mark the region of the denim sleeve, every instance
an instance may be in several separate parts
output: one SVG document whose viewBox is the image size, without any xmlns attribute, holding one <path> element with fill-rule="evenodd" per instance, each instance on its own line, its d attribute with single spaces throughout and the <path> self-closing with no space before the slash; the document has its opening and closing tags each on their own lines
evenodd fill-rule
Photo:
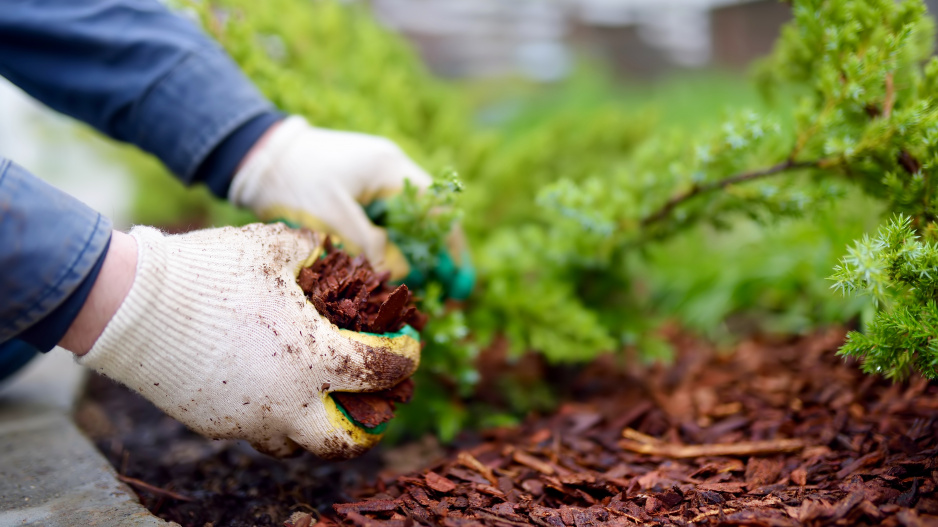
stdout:
<svg viewBox="0 0 938 527">
<path fill-rule="evenodd" d="M 108 245 L 112 229 L 110 221 L 81 202 L 30 174 L 24 168 L 0 157 L 0 267 L 3 271 L 0 275 L 0 343 L 19 335 L 43 320 L 66 302 L 95 269 Z"/>
<path fill-rule="evenodd" d="M 273 114 L 274 110 L 225 52 L 193 23 L 171 12 L 157 0 L 5 0 L 0 11 L 0 74 L 49 107 L 83 121 L 116 139 L 133 144 L 155 155 L 184 182 L 218 179 L 219 174 L 200 173 L 200 168 L 220 144 L 260 116 Z M 218 165 L 225 172 L 246 152 L 236 151 Z"/>
</svg>

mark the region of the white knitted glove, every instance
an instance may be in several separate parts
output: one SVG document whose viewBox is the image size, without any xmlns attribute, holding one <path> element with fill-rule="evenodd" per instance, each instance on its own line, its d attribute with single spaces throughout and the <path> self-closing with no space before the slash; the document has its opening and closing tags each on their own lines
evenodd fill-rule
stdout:
<svg viewBox="0 0 938 527">
<path fill-rule="evenodd" d="M 233 178 L 228 197 L 230 202 L 250 208 L 264 221 L 286 219 L 310 229 L 339 235 L 350 252 L 363 253 L 376 268 L 391 270 L 393 279 L 402 279 L 410 269 L 406 260 L 396 247 L 388 242 L 386 232 L 372 224 L 361 205 L 401 192 L 406 179 L 422 190 L 432 184 L 432 178 L 412 161 L 397 145 L 385 138 L 358 133 L 329 130 L 310 126 L 301 116 L 291 116 L 278 125 L 266 141 L 254 149 L 244 165 Z"/>
<path fill-rule="evenodd" d="M 307 231 L 292 230 L 281 224 L 255 224 L 240 228 L 209 229 L 176 236 L 164 235 L 154 228 L 138 227 L 130 231 L 139 246 L 135 281 L 128 295 L 91 350 L 79 362 L 125 384 L 192 429 L 210 438 L 245 438 L 259 450 L 276 455 L 289 455 L 301 447 L 327 458 L 348 458 L 362 453 L 380 440 L 347 420 L 328 394 L 333 391 L 359 392 L 385 389 L 412 375 L 419 363 L 420 344 L 408 335 L 389 338 L 341 330 L 319 315 L 295 281 L 302 265 L 320 254 L 319 236 Z"/>
</svg>

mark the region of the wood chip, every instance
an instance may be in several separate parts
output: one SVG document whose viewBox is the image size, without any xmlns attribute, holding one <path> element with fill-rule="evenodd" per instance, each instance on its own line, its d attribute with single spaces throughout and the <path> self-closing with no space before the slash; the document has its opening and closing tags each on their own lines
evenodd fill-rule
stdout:
<svg viewBox="0 0 938 527">
<path fill-rule="evenodd" d="M 379 499 L 374 499 L 361 502 L 340 504 L 336 504 L 332 507 L 338 512 L 344 514 L 351 512 L 365 512 L 392 511 L 397 509 L 400 505 L 397 500 Z"/>
<path fill-rule="evenodd" d="M 393 291 L 381 305 L 376 315 L 370 325 L 369 331 L 376 333 L 385 333 L 399 330 L 401 325 L 399 321 L 405 319 L 404 310 L 411 298 L 411 295 L 406 285 L 402 284 Z"/>
<path fill-rule="evenodd" d="M 427 485 L 432 489 L 442 493 L 448 493 L 453 491 L 458 486 L 448 479 L 432 471 L 429 471 L 424 475 Z"/>
<path fill-rule="evenodd" d="M 350 415 L 357 422 L 371 429 L 394 418 L 394 409 L 393 402 L 379 395 L 366 393 L 333 392 L 332 396 Z"/>
<path fill-rule="evenodd" d="M 747 484 L 743 482 L 728 482 L 722 483 L 714 482 L 712 483 L 702 483 L 696 486 L 697 489 L 709 491 L 732 493 L 734 494 L 744 492 L 747 488 Z"/>
<path fill-rule="evenodd" d="M 475 471 L 481 475 L 493 485 L 497 485 L 497 480 L 491 468 L 484 465 L 477 459 L 467 452 L 460 452 L 458 456 L 458 462 L 467 468 Z"/>
<path fill-rule="evenodd" d="M 523 465 L 533 469 L 543 474 L 551 475 L 555 472 L 552 466 L 545 462 L 540 460 L 535 457 L 520 450 L 515 450 L 512 455 L 513 460 Z"/>
<path fill-rule="evenodd" d="M 392 289 L 386 282 L 388 273 L 376 273 L 362 256 L 352 259 L 345 252 L 333 249 L 328 241 L 324 249 L 325 257 L 317 259 L 311 267 L 300 269 L 297 282 L 319 313 L 339 328 L 380 334 L 399 331 L 404 325 L 421 317 L 412 304 L 411 294 L 404 284 Z M 332 393 L 333 397 L 357 423 L 372 429 L 394 418 L 395 403 L 408 403 L 413 393 L 413 381 L 407 379 L 391 389 L 372 393 Z"/>
<path fill-rule="evenodd" d="M 640 443 L 630 440 L 624 440 L 619 443 L 623 449 L 642 454 L 676 458 L 692 458 L 714 456 L 745 456 L 764 455 L 799 451 L 805 447 L 805 441 L 798 439 L 778 439 L 780 440 L 750 441 L 728 444 L 689 445 Z"/>
</svg>

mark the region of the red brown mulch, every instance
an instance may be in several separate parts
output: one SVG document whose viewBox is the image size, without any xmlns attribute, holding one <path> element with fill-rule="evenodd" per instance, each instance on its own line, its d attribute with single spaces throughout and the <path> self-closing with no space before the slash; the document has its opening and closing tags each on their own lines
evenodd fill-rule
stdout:
<svg viewBox="0 0 938 527">
<path fill-rule="evenodd" d="M 309 456 L 281 461 L 257 454 L 241 442 L 208 440 L 195 435 L 135 394 L 96 376 L 87 399 L 79 408 L 79 420 L 148 508 L 161 517 L 188 526 L 270 526 L 288 523 L 367 525 L 741 525 L 935 525 L 938 508 L 935 486 L 938 476 L 938 385 L 917 379 L 897 384 L 866 375 L 834 355 L 844 332 L 834 330 L 788 341 L 754 339 L 740 344 L 731 355 L 719 356 L 703 342 L 675 336 L 679 356 L 674 366 L 625 371 L 606 357 L 580 372 L 571 391 L 577 395 L 552 415 L 532 419 L 519 429 L 488 431 L 481 442 L 450 455 L 446 461 L 407 475 L 378 474 L 383 460 L 402 456 L 399 450 L 378 450 L 346 463 L 326 463 Z M 714 456 L 698 449 L 723 450 Z M 568 392 L 565 382 L 557 390 Z"/>
<path fill-rule="evenodd" d="M 318 259 L 309 267 L 300 270 L 298 283 L 318 312 L 338 327 L 349 330 L 379 334 L 400 331 L 406 323 L 421 331 L 428 319 L 416 309 L 411 294 L 406 285 L 392 286 L 387 283 L 390 277 L 390 272 L 376 272 L 362 255 L 352 257 L 342 250 L 337 250 L 327 241 L 325 247 L 326 255 Z"/>
<path fill-rule="evenodd" d="M 479 446 L 454 453 L 448 460 L 417 473 L 382 478 L 356 502 L 335 504 L 335 521 L 350 525 L 407 527 L 414 525 L 474 526 L 723 525 L 780 526 L 813 525 L 938 525 L 938 461 L 938 385 L 919 378 L 897 384 L 866 375 L 833 354 L 845 336 L 840 329 L 782 342 L 752 340 L 742 343 L 731 355 L 721 356 L 705 345 L 688 338 L 675 337 L 680 354 L 675 366 L 619 375 L 608 362 L 599 362 L 581 375 L 581 401 L 564 404 L 556 414 L 530 421 L 518 430 L 493 431 Z M 312 518 L 298 514 L 285 525 L 317 524 Z M 318 524 L 334 524 L 328 517 Z"/>
<path fill-rule="evenodd" d="M 297 282 L 319 313 L 339 328 L 376 334 L 400 332 L 407 323 L 420 332 L 427 321 L 427 317 L 416 308 L 412 295 L 406 285 L 392 286 L 388 284 L 390 272 L 376 272 L 362 255 L 351 257 L 344 251 L 335 249 L 327 237 L 324 256 L 318 259 L 310 266 L 300 270 Z M 393 419 L 397 403 L 408 403 L 413 395 L 414 383 L 410 378 L 384 391 L 369 393 L 355 393 L 333 392 L 332 397 L 356 422 L 369 428 L 374 428 Z"/>
</svg>

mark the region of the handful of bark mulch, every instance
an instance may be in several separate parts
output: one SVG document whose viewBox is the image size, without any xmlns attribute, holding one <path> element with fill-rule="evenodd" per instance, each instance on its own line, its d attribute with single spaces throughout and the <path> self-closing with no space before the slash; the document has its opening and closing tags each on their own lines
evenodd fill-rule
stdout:
<svg viewBox="0 0 938 527">
<path fill-rule="evenodd" d="M 418 311 L 413 303 L 411 293 L 404 284 L 394 288 L 387 283 L 390 277 L 390 272 L 376 273 L 362 255 L 352 258 L 344 251 L 335 249 L 327 239 L 325 247 L 326 255 L 311 266 L 300 270 L 298 284 L 311 301 L 318 312 L 340 328 L 354 331 L 380 334 L 400 331 L 406 323 L 419 331 L 423 330 L 428 318 Z"/>
<path fill-rule="evenodd" d="M 404 527 L 420 525 L 564 527 L 654 525 L 699 526 L 705 525 L 790 526 L 854 525 L 917 526 L 938 525 L 938 384 L 919 378 L 897 384 L 861 373 L 856 363 L 834 355 L 845 334 L 834 330 L 803 338 L 776 341 L 755 339 L 742 343 L 732 356 L 721 355 L 705 343 L 677 334 L 673 340 L 680 353 L 673 367 L 617 374 L 614 361 L 599 361 L 583 373 L 579 401 L 567 403 L 554 415 L 532 420 L 519 430 L 496 430 L 478 446 L 456 452 L 448 459 L 416 473 L 381 478 L 363 501 L 333 505 L 338 518 L 321 518 L 317 526 L 342 525 Z M 284 525 L 302 524 L 302 518 L 293 518 Z"/>
<path fill-rule="evenodd" d="M 388 272 L 376 273 L 363 256 L 352 258 L 344 251 L 335 249 L 327 239 L 325 247 L 326 255 L 299 272 L 298 283 L 319 313 L 339 328 L 377 334 L 399 332 L 407 323 L 418 331 L 422 330 L 428 318 L 415 308 L 411 294 L 406 285 L 391 287 L 387 282 L 390 276 Z M 394 418 L 395 403 L 408 403 L 412 396 L 414 384 L 410 378 L 391 388 L 380 392 L 364 393 L 332 392 L 332 396 L 354 420 L 368 428 L 374 428 Z"/>
</svg>

